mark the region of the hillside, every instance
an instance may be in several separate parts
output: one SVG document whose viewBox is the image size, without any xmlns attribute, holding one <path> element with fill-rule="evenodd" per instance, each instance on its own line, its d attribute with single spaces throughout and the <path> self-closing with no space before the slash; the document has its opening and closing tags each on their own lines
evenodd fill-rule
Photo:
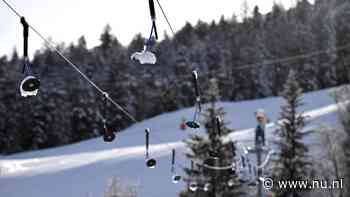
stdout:
<svg viewBox="0 0 350 197">
<path fill-rule="evenodd" d="M 102 197 L 108 181 L 111 177 L 116 176 L 129 183 L 138 185 L 140 197 L 175 197 L 179 191 L 185 188 L 184 184 L 175 185 L 171 182 L 170 165 L 170 152 L 172 147 L 176 147 L 178 152 L 178 165 L 186 166 L 190 164 L 180 152 L 184 153 L 185 149 L 181 140 L 185 139 L 190 133 L 201 132 L 188 130 L 182 131 L 178 128 L 182 117 L 192 118 L 193 108 L 186 109 L 161 115 L 134 125 L 117 135 L 117 139 L 111 144 L 104 143 L 102 139 L 98 138 L 71 145 L 50 149 L 23 153 L 10 156 L 2 156 L 0 162 L 1 171 L 0 182 L 0 192 L 3 197 L 19 197 L 28 196 L 72 197 L 95 196 Z M 272 121 L 277 121 L 282 100 L 279 96 L 270 98 L 232 103 L 225 102 L 220 104 L 227 111 L 226 120 L 230 122 L 229 126 L 236 130 L 240 130 L 255 127 L 255 122 L 253 114 L 257 108 L 265 108 Z M 318 109 L 322 109 L 335 103 L 329 95 L 331 90 L 323 90 L 306 94 L 304 98 L 305 105 L 302 110 L 307 111 Z M 147 169 L 144 163 L 144 128 L 151 128 L 151 155 L 158 159 L 158 165 L 156 169 Z M 337 124 L 337 113 L 326 113 L 308 124 L 317 128 L 320 124 Z M 250 131 L 239 131 L 229 136 L 241 145 L 249 143 L 254 137 Z M 309 144 L 317 145 L 317 137 L 313 136 L 307 139 Z M 271 140 L 273 136 L 270 131 L 267 137 Z"/>
</svg>

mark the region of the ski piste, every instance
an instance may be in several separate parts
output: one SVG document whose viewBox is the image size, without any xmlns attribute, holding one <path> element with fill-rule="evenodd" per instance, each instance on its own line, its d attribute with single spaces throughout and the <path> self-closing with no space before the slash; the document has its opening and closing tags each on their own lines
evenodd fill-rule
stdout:
<svg viewBox="0 0 350 197">
<path fill-rule="evenodd" d="M 76 194 L 82 194 L 91 180 L 85 177 L 83 181 L 74 174 L 80 173 L 80 177 L 95 175 L 96 182 L 90 186 L 93 193 L 100 192 L 105 185 L 105 181 L 112 175 L 117 175 L 123 177 L 133 177 L 144 185 L 140 190 L 141 196 L 156 196 L 162 194 L 175 197 L 177 192 L 185 187 L 183 180 L 176 184 L 172 183 L 169 156 L 172 149 L 176 149 L 177 155 L 176 162 L 187 166 L 190 161 L 182 155 L 187 149 L 181 138 L 186 139 L 189 133 L 200 134 L 201 130 L 197 131 L 193 130 L 183 132 L 178 129 L 178 123 L 172 120 L 178 120 L 193 113 L 193 108 L 188 108 L 175 112 L 161 115 L 134 125 L 122 132 L 118 132 L 116 142 L 108 145 L 99 138 L 81 142 L 80 143 L 57 148 L 18 154 L 7 157 L 1 157 L 1 171 L 0 181 L 7 186 L 0 188 L 0 192 L 6 195 L 8 191 L 16 197 L 28 192 L 45 195 L 45 191 L 34 191 L 35 186 L 29 188 L 25 187 L 22 191 L 12 189 L 11 179 L 16 182 L 16 187 L 32 186 L 32 184 L 45 184 L 50 182 L 51 185 L 61 178 L 75 181 Z M 248 129 L 239 129 L 248 127 L 256 122 L 248 119 L 259 106 L 271 106 L 267 112 L 272 119 L 277 118 L 281 100 L 276 98 L 265 99 L 232 103 L 217 103 L 226 108 L 233 128 L 239 128 L 235 132 L 226 137 L 238 142 L 237 147 L 253 146 L 254 134 L 254 128 Z M 320 122 L 334 123 L 338 106 L 334 102 L 332 98 L 326 98 L 331 90 L 324 90 L 305 94 L 305 102 L 310 104 L 305 107 L 305 115 L 310 115 L 314 121 L 303 131 L 307 132 L 318 127 Z M 152 144 L 149 148 L 152 156 L 156 159 L 159 164 L 155 169 L 148 170 L 145 164 L 145 145 L 144 128 L 153 127 L 151 134 Z M 271 139 L 275 126 L 270 123 L 267 127 L 267 139 Z M 66 187 L 73 182 L 63 181 L 58 187 Z M 162 188 L 153 194 L 154 184 Z M 183 175 L 182 169 L 177 166 L 177 175 Z M 50 181 L 41 182 L 43 177 L 48 177 Z M 323 97 L 317 103 L 313 102 L 315 98 Z M 153 135 L 163 140 L 152 139 Z M 240 147 L 238 151 L 243 151 Z"/>
<path fill-rule="evenodd" d="M 317 119 L 328 114 L 334 113 L 338 111 L 339 105 L 343 105 L 349 102 L 341 102 L 343 103 L 336 104 L 332 104 L 321 108 L 308 111 L 303 113 L 304 117 L 306 117 L 306 121 L 312 121 Z M 233 139 L 234 139 L 235 135 L 243 134 L 246 132 L 250 132 L 250 133 L 254 132 L 255 128 L 251 128 L 247 129 L 241 130 L 234 132 L 222 138 L 224 142 L 228 142 Z M 268 123 L 266 126 L 266 132 L 271 132 L 277 128 L 284 121 L 282 120 L 277 120 L 279 121 Z M 315 129 L 319 127 L 319 125 L 309 125 L 311 126 L 306 126 L 306 128 L 302 131 L 306 133 Z"/>
<path fill-rule="evenodd" d="M 76 167 L 88 164 L 95 161 L 101 161 L 110 159 L 116 157 L 121 157 L 121 159 L 136 158 L 144 155 L 145 151 L 144 145 L 125 148 L 120 148 L 113 150 L 96 151 L 96 152 L 66 155 L 22 160 L 21 159 L 9 160 L 5 159 L 0 161 L 0 165 L 2 169 L 1 173 L 2 177 L 11 176 L 18 176 L 27 172 L 41 172 L 39 171 L 45 172 L 45 168 L 53 167 L 55 166 L 62 170 Z M 255 128 L 250 128 L 232 132 L 231 134 L 222 137 L 223 141 L 228 142 L 232 140 L 242 142 L 253 141 L 253 133 Z M 338 104 L 331 104 L 317 109 L 308 111 L 304 113 L 308 118 L 309 121 L 314 120 L 338 111 Z M 169 146 L 173 147 L 177 149 L 185 148 L 185 144 L 181 141 L 175 141 L 175 142 L 156 144 L 151 146 L 155 155 L 165 151 L 170 152 Z M 279 125 L 273 122 L 266 125 L 266 131 L 269 135 Z M 312 125 L 305 128 L 303 132 L 308 132 L 320 126 L 316 125 Z M 62 166 L 58 167 L 56 162 L 65 158 L 68 160 Z M 80 156 L 87 158 L 78 162 Z M 130 150 L 130 154 L 127 154 L 128 150 Z M 29 164 L 34 164 L 38 164 L 32 166 Z M 250 139 L 246 139 L 248 135 Z M 86 157 L 92 158 L 90 160 Z"/>
</svg>

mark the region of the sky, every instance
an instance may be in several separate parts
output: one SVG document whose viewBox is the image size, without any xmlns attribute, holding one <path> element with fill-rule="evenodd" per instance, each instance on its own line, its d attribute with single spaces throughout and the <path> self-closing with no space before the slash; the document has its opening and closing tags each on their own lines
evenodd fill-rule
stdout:
<svg viewBox="0 0 350 197">
<path fill-rule="evenodd" d="M 151 26 L 148 5 L 148 0 L 100 0 L 98 1 L 86 0 L 7 0 L 21 15 L 25 16 L 27 21 L 42 34 L 46 37 L 50 37 L 55 43 L 65 42 L 67 44 L 73 42 L 75 43 L 80 36 L 84 35 L 87 41 L 88 47 L 92 48 L 100 43 L 99 38 L 102 31 L 106 24 L 110 24 L 113 33 L 123 45 L 128 45 L 135 35 L 139 33 L 145 36 L 149 34 Z M 226 18 L 231 18 L 234 14 L 241 17 L 243 4 L 243 0 L 159 0 L 167 14 L 172 25 L 175 31 L 181 29 L 187 21 L 192 24 L 196 24 L 198 20 L 209 22 L 213 20 L 218 21 L 222 15 Z M 10 55 L 15 47 L 22 54 L 22 27 L 17 16 L 10 11 L 1 0 L 0 1 L 0 56 L 5 54 Z M 296 0 L 246 0 L 251 11 L 257 4 L 263 14 L 270 11 L 274 1 L 283 4 L 286 8 L 294 5 Z M 29 43 L 29 53 L 32 54 L 38 49 L 42 48 L 43 42 L 34 32 L 30 32 Z M 160 11 L 156 6 L 157 18 L 157 26 L 161 39 L 166 31 L 170 35 L 170 31 Z"/>
</svg>

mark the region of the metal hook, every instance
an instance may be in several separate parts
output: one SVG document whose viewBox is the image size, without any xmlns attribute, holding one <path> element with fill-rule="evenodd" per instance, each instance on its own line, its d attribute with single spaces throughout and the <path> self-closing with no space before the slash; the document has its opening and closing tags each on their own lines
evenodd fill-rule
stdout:
<svg viewBox="0 0 350 197">
<path fill-rule="evenodd" d="M 104 132 L 103 138 L 105 142 L 110 142 L 114 141 L 115 137 L 116 137 L 113 131 L 110 131 L 108 126 L 107 119 L 107 107 L 109 95 L 107 92 L 103 92 L 103 101 L 102 120 L 103 124 Z"/>
</svg>

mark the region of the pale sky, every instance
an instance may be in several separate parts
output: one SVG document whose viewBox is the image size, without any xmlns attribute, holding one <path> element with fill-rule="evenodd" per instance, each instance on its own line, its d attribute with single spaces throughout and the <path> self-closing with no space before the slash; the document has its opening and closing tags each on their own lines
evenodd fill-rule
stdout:
<svg viewBox="0 0 350 197">
<path fill-rule="evenodd" d="M 113 33 L 123 45 L 127 45 L 137 33 L 141 33 L 147 36 L 150 32 L 150 19 L 148 7 L 148 0 L 99 0 L 97 1 L 86 0 L 6 0 L 11 4 L 23 15 L 26 17 L 27 21 L 46 37 L 51 37 L 53 41 L 57 43 L 63 41 L 66 43 L 75 42 L 83 34 L 86 38 L 89 49 L 100 43 L 99 38 L 104 26 L 108 23 L 111 25 Z M 195 25 L 199 19 L 208 22 L 214 20 L 218 21 L 223 14 L 225 18 L 231 18 L 233 14 L 240 16 L 242 11 L 243 0 L 159 0 L 166 12 L 175 31 L 181 28 L 187 21 Z M 22 56 L 22 27 L 17 17 L 5 7 L 4 3 L 0 0 L 0 57 L 4 54 L 10 54 L 15 46 Z M 297 0 L 247 0 L 251 11 L 255 5 L 258 5 L 262 13 L 270 11 L 274 1 L 281 3 L 286 7 L 290 7 Z M 156 6 L 158 31 L 162 39 L 164 31 L 170 32 L 163 17 L 155 1 Z M 36 49 L 40 49 L 43 43 L 41 39 L 34 34 L 34 32 L 30 32 L 29 45 L 30 54 L 33 54 Z"/>
</svg>

